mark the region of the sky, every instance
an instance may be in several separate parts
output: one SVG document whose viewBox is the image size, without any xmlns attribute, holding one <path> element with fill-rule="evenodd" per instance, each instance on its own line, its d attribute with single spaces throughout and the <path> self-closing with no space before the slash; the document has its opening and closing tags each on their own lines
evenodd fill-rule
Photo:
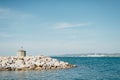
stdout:
<svg viewBox="0 0 120 80">
<path fill-rule="evenodd" d="M 16 51 L 20 49 L 22 45 L 23 47 L 27 52 L 27 55 L 56 55 L 69 54 L 90 53 L 120 53 L 120 0 L 0 0 L 0 55 L 4 56 L 9 55 L 16 55 Z"/>
</svg>

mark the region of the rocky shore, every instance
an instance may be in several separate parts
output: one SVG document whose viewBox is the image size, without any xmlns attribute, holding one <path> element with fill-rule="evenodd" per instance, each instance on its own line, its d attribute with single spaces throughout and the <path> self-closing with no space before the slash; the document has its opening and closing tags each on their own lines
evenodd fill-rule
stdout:
<svg viewBox="0 0 120 80">
<path fill-rule="evenodd" d="M 70 64 L 66 62 L 60 61 L 56 59 L 50 57 L 44 56 L 28 56 L 24 57 L 12 56 L 2 57 L 1 55 L 0 60 L 0 71 L 20 71 L 35 70 L 40 70 L 38 71 L 45 70 L 49 70 L 62 69 L 75 67 L 75 65 Z"/>
</svg>

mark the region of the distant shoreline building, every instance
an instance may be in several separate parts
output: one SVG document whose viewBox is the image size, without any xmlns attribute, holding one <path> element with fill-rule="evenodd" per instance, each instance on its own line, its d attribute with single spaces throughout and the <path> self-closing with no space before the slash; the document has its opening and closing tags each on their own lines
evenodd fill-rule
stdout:
<svg viewBox="0 0 120 80">
<path fill-rule="evenodd" d="M 24 48 L 22 46 L 21 49 L 17 51 L 17 56 L 20 56 L 25 57 L 26 55 L 26 51 L 22 49 Z"/>
</svg>

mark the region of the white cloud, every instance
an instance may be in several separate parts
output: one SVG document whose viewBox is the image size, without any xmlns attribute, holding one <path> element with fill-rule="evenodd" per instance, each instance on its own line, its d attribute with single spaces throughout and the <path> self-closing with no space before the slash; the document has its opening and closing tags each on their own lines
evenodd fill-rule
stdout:
<svg viewBox="0 0 120 80">
<path fill-rule="evenodd" d="M 74 24 L 76 23 L 70 23 L 65 22 L 61 23 L 57 23 L 55 24 L 55 28 L 60 29 L 73 28 L 78 27 L 87 26 L 89 24 L 87 23 L 80 23 Z"/>
<path fill-rule="evenodd" d="M 4 38 L 10 38 L 14 36 L 6 33 L 0 33 L 0 39 L 1 37 Z"/>
<path fill-rule="evenodd" d="M 0 8 L 0 19 L 4 19 L 8 18 L 8 15 L 12 16 L 11 15 L 10 13 L 11 13 L 10 9 L 6 9 Z"/>
<path fill-rule="evenodd" d="M 12 10 L 14 9 L 4 8 L 0 8 L 0 20 L 3 20 L 7 22 L 8 23 L 9 23 L 13 24 L 17 22 L 17 23 L 21 22 L 19 23 L 24 22 L 27 20 L 30 20 L 30 18 L 33 18 L 33 15 L 24 13 L 18 11 Z"/>
<path fill-rule="evenodd" d="M 10 9 L 6 9 L 0 8 L 0 13 L 5 13 L 10 11 Z"/>
<path fill-rule="evenodd" d="M 30 26 L 30 22 L 32 22 L 34 18 L 35 20 L 36 17 L 30 14 L 29 14 L 22 12 L 18 11 L 8 8 L 0 8 L 0 22 L 1 28 L 0 26 L 1 31 L 6 32 L 8 32 L 12 30 L 13 31 L 17 31 L 22 30 L 26 28 L 28 27 L 26 26 Z"/>
<path fill-rule="evenodd" d="M 23 13 L 18 11 L 12 10 L 14 9 L 4 8 L 0 8 L 0 20 L 2 16 L 2 18 L 19 18 L 23 17 L 21 18 L 26 17 L 31 17 L 33 15 Z"/>
</svg>

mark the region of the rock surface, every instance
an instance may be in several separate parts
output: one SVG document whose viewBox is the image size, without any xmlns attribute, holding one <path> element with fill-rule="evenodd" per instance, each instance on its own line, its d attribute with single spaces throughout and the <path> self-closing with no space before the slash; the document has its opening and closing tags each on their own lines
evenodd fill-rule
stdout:
<svg viewBox="0 0 120 80">
<path fill-rule="evenodd" d="M 50 58 L 52 57 L 42 56 L 30 56 L 22 57 L 14 56 L 2 57 L 1 55 L 0 60 L 0 71 L 20 71 L 35 70 L 51 70 L 58 69 L 71 68 L 76 66 L 71 64 L 70 64 L 66 62 L 60 61 L 59 61 L 56 59 Z"/>
</svg>

